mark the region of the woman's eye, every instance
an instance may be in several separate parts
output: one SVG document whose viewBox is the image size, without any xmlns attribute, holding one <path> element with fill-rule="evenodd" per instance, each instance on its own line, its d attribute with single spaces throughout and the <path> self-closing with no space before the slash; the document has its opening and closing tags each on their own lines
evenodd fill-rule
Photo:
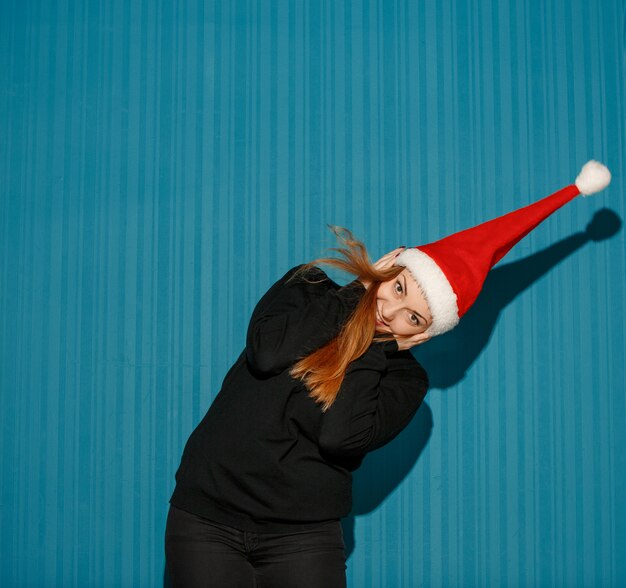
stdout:
<svg viewBox="0 0 626 588">
<path fill-rule="evenodd" d="M 413 324 L 417 325 L 419 324 L 419 320 L 417 316 L 418 315 L 413 314 L 410 315 L 410 320 Z"/>
<path fill-rule="evenodd" d="M 396 292 L 400 294 L 403 290 L 402 289 L 402 284 L 401 286 L 400 282 L 396 282 Z"/>
</svg>

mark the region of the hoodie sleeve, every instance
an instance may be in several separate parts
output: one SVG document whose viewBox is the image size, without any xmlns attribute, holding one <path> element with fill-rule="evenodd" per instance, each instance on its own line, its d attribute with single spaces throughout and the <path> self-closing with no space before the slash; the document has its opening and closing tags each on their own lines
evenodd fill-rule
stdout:
<svg viewBox="0 0 626 588">
<path fill-rule="evenodd" d="M 270 288 L 257 305 L 251 317 L 246 340 L 246 358 L 252 370 L 261 375 L 275 375 L 285 370 L 307 354 L 320 347 L 337 335 L 341 327 L 356 307 L 365 289 L 361 283 L 356 280 L 343 287 L 337 287 L 320 268 L 312 268 L 305 275 L 291 279 L 301 265 L 291 270 Z"/>
<path fill-rule="evenodd" d="M 396 341 L 373 344 L 366 353 L 351 364 L 335 402 L 324 414 L 319 439 L 320 450 L 330 456 L 349 457 L 361 456 L 388 443 L 409 423 L 424 399 L 428 388 L 428 380 L 426 372 L 409 351 L 398 351 Z"/>
</svg>

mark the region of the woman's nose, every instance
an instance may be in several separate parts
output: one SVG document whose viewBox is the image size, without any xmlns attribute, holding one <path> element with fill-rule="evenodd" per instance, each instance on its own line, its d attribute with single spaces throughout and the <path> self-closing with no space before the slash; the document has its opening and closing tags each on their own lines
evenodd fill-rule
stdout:
<svg viewBox="0 0 626 588">
<path fill-rule="evenodd" d="M 395 314 L 395 308 L 393 304 L 388 304 L 381 308 L 381 317 L 384 322 L 387 323 L 391 322 Z"/>
</svg>

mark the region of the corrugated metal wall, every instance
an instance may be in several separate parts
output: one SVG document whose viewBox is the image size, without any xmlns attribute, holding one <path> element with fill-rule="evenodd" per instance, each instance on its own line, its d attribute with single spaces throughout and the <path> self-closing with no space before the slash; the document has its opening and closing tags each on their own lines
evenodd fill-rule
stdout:
<svg viewBox="0 0 626 588">
<path fill-rule="evenodd" d="M 625 243 L 620 223 L 624 215 L 624 0 L 493 1 L 217 2 L 144 0 L 4 2 L 0 7 L 0 308 L 1 390 L 0 583 L 4 586 L 157 586 L 163 582 L 163 527 L 174 474 L 184 442 L 217 393 L 223 375 L 242 347 L 246 323 L 256 299 L 291 266 L 319 255 L 334 243 L 325 223 L 348 226 L 367 243 L 374 258 L 397 245 L 424 243 L 533 201 L 571 182 L 587 158 L 603 159 L 615 174 L 611 187 L 596 197 L 568 205 L 523 241 L 490 278 L 484 295 L 457 330 L 421 348 L 417 354 L 432 376 L 433 388 L 414 422 L 392 444 L 369 456 L 355 478 L 355 514 L 345 524 L 350 553 L 349 580 L 352 587 L 473 586 L 623 586 L 626 582 Z"/>
</svg>

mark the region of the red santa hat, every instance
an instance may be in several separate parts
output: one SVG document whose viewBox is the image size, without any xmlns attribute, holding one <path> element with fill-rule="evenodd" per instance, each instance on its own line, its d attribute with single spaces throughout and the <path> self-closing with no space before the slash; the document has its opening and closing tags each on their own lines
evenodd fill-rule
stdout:
<svg viewBox="0 0 626 588">
<path fill-rule="evenodd" d="M 476 299 L 491 268 L 507 254 L 512 247 L 556 210 L 580 194 L 587 196 L 604 189 L 610 182 L 611 174 L 604 165 L 596 161 L 589 161 L 583 167 L 574 184 L 566 187 L 532 204 L 468 229 L 461 231 L 429 244 L 406 249 L 396 259 L 396 264 L 404 266 L 409 270 L 423 292 L 430 309 L 433 321 L 427 332 L 432 336 L 441 334 L 454 328 Z"/>
</svg>

